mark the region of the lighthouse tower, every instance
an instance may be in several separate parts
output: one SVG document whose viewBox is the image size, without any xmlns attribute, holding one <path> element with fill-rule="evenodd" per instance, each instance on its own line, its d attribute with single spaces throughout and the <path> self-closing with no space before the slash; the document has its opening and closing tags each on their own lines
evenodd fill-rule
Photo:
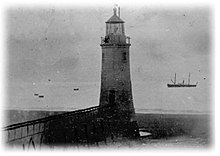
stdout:
<svg viewBox="0 0 220 156">
<path fill-rule="evenodd" d="M 100 106 L 111 105 L 117 110 L 116 112 L 120 120 L 132 120 L 134 116 L 134 109 L 132 95 L 132 89 L 130 71 L 129 51 L 129 47 L 131 46 L 129 37 L 125 35 L 124 21 L 120 19 L 120 9 L 114 8 L 113 11 L 113 15 L 110 19 L 106 21 L 106 33 L 105 37 L 101 37 L 102 58 L 101 81 Z"/>
</svg>

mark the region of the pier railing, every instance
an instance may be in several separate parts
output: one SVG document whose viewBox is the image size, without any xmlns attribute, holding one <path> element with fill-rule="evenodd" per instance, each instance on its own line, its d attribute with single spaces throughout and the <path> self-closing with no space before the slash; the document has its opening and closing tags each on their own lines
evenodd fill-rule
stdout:
<svg viewBox="0 0 220 156">
<path fill-rule="evenodd" d="M 84 109 L 68 112 L 62 114 L 54 115 L 42 118 L 35 120 L 28 121 L 10 125 L 3 128 L 5 135 L 4 134 L 5 140 L 6 142 L 10 144 L 18 144 L 22 143 L 23 145 L 28 144 L 28 148 L 31 144 L 35 149 L 36 139 L 33 138 L 38 138 L 37 144 L 42 144 L 45 137 L 45 134 L 49 132 L 50 128 L 48 127 L 51 123 L 56 124 L 61 124 L 56 121 L 63 120 L 66 118 L 71 118 L 72 122 L 74 120 L 79 120 L 86 117 L 90 117 L 93 115 L 97 114 L 98 110 L 107 108 L 108 107 L 102 108 L 101 108 L 97 106 L 93 107 L 92 107 Z"/>
<path fill-rule="evenodd" d="M 121 132 L 122 131 L 128 131 L 132 129 L 135 129 L 137 135 L 138 133 L 139 135 L 137 125 L 134 123 L 112 120 L 111 119 L 114 115 L 114 111 L 112 107 L 108 105 L 101 107 L 97 106 L 79 110 L 68 112 L 62 114 L 54 115 L 35 120 L 28 121 L 10 125 L 3 128 L 5 135 L 4 135 L 6 143 L 12 146 L 21 146 L 25 149 L 26 148 L 39 148 L 42 144 L 52 146 L 50 145 L 65 144 L 75 145 L 84 144 L 89 144 L 98 143 L 103 141 L 106 143 L 107 139 L 109 138 L 113 139 L 119 128 Z M 126 132 L 124 133 L 130 133 Z"/>
</svg>

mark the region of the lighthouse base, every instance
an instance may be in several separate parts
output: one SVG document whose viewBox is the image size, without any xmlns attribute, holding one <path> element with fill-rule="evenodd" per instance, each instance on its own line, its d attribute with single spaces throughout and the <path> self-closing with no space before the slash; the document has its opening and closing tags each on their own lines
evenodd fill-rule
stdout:
<svg viewBox="0 0 220 156">
<path fill-rule="evenodd" d="M 136 120 L 135 119 L 133 111 L 122 111 L 118 109 L 116 105 L 107 105 L 103 107 L 102 106 L 98 113 L 99 119 L 103 121 L 108 128 L 106 136 L 117 137 L 135 138 L 139 138 L 140 136 L 139 132 L 139 128 Z"/>
</svg>

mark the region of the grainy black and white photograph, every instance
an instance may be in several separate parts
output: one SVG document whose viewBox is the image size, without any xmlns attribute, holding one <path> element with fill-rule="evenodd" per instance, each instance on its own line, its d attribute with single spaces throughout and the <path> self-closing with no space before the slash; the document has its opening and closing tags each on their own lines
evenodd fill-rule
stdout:
<svg viewBox="0 0 220 156">
<path fill-rule="evenodd" d="M 211 148 L 214 140 L 213 109 L 214 105 L 213 100 L 214 73 L 213 66 L 213 8 L 205 5 L 195 6 L 180 5 L 172 6 L 154 6 L 145 4 L 136 6 L 112 3 L 111 5 L 77 5 L 73 5 L 61 7 L 52 5 L 42 6 L 13 6 L 5 9 L 5 36 L 6 82 L 5 86 L 6 94 L 6 99 L 3 107 L 4 117 L 2 128 L 4 146 L 8 149 L 25 150 L 54 150 L 58 149 L 79 150 L 104 149 L 110 150 L 131 149 L 155 150 L 162 149 L 183 149 L 198 150 Z"/>
</svg>

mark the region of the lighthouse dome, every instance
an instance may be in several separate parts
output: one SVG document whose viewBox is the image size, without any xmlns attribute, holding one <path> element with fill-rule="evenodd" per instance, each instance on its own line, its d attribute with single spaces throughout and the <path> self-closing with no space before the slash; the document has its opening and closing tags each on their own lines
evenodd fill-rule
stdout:
<svg viewBox="0 0 220 156">
<path fill-rule="evenodd" d="M 108 23 L 124 23 L 124 22 L 121 18 L 120 20 L 120 16 L 119 18 L 115 13 L 110 19 L 105 22 Z"/>
<path fill-rule="evenodd" d="M 117 16 L 116 11 L 117 11 L 116 6 L 113 10 L 113 15 L 110 19 L 105 22 L 108 23 L 124 23 L 124 21 L 120 19 L 119 15 L 120 17 L 120 7 L 118 12 L 119 16 Z"/>
</svg>

